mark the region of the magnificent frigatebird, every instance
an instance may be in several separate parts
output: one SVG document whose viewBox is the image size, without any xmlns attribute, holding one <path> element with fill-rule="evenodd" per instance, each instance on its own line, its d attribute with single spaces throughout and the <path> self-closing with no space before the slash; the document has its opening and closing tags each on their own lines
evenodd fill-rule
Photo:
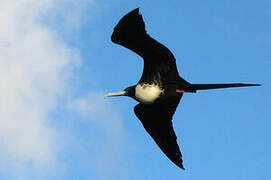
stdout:
<svg viewBox="0 0 271 180">
<path fill-rule="evenodd" d="M 144 69 L 141 78 L 137 84 L 129 87 L 118 93 L 109 93 L 105 95 L 105 97 L 114 96 L 129 96 L 140 103 L 134 107 L 134 111 L 146 130 L 169 159 L 179 167 L 184 169 L 183 164 L 182 155 L 180 151 L 172 124 L 172 117 L 184 92 L 190 92 L 194 93 L 198 90 L 250 86 L 260 86 L 260 84 L 247 84 L 241 83 L 219 84 L 191 84 L 180 77 L 176 65 L 175 58 L 169 49 L 149 36 L 146 31 L 144 22 L 142 17 L 139 13 L 139 7 L 124 16 L 115 27 L 111 39 L 115 43 L 125 47 L 131 50 L 142 57 L 144 60 Z"/>
</svg>

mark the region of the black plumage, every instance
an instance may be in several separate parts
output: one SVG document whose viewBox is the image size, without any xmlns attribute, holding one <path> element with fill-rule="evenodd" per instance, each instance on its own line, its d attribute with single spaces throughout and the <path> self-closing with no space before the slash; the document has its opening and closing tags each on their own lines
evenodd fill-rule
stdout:
<svg viewBox="0 0 271 180">
<path fill-rule="evenodd" d="M 139 103 L 139 104 L 135 106 L 134 111 L 136 115 L 142 123 L 145 129 L 151 136 L 159 147 L 165 153 L 167 157 L 179 167 L 184 169 L 182 162 L 183 162 L 181 153 L 177 143 L 177 138 L 173 128 L 172 121 L 172 117 L 180 101 L 182 94 L 177 97 L 172 97 L 158 103 L 148 104 Z"/>
<path fill-rule="evenodd" d="M 172 125 L 172 117 L 182 97 L 184 92 L 191 92 L 195 93 L 197 90 L 201 90 L 223 88 L 249 86 L 259 86 L 259 84 L 245 84 L 241 83 L 219 84 L 191 84 L 180 77 L 176 65 L 176 61 L 173 55 L 169 49 L 149 36 L 146 31 L 144 22 L 138 8 L 125 15 L 115 27 L 111 39 L 114 42 L 131 50 L 141 56 L 144 60 L 144 68 L 143 73 L 139 81 L 136 85 L 127 88 L 123 91 L 118 93 L 110 93 L 105 96 L 129 96 L 140 102 L 134 109 L 136 115 L 143 125 L 145 129 L 168 158 L 180 168 L 184 169 L 183 164 L 182 155 L 177 142 L 177 138 Z"/>
</svg>

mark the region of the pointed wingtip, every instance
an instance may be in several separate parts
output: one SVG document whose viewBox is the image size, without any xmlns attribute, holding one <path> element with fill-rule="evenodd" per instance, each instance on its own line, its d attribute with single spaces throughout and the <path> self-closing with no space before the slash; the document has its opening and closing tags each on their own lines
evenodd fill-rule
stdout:
<svg viewBox="0 0 271 180">
<path fill-rule="evenodd" d="M 169 156 L 166 154 L 171 161 L 177 166 L 181 169 L 184 170 L 185 170 L 184 166 L 183 165 L 182 155 L 180 153 L 180 156 L 174 158 Z"/>
<path fill-rule="evenodd" d="M 139 7 L 132 10 L 128 13 L 126 14 L 135 14 L 133 13 L 138 14 L 139 14 L 139 8 Z"/>
<path fill-rule="evenodd" d="M 182 168 L 180 169 L 185 170 L 184 166 L 182 165 L 177 167 Z"/>
<path fill-rule="evenodd" d="M 185 168 L 184 168 L 182 159 L 179 160 L 181 161 L 176 161 L 175 159 L 175 161 L 171 159 L 172 162 L 178 167 L 183 170 L 185 170 Z"/>
<path fill-rule="evenodd" d="M 184 168 L 182 159 L 181 158 L 179 162 L 173 161 L 174 163 L 175 164 L 180 168 L 183 170 L 185 170 L 185 168 Z"/>
</svg>

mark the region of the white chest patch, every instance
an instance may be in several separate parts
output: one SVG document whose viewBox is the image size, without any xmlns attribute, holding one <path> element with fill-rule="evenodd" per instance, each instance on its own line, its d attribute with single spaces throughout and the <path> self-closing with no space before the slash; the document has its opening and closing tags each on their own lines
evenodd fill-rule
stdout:
<svg viewBox="0 0 271 180">
<path fill-rule="evenodd" d="M 153 102 L 159 97 L 162 92 L 163 94 L 163 90 L 160 89 L 158 85 L 152 84 L 138 84 L 135 89 L 135 96 L 137 99 L 139 101 L 146 104 L 149 104 Z"/>
</svg>

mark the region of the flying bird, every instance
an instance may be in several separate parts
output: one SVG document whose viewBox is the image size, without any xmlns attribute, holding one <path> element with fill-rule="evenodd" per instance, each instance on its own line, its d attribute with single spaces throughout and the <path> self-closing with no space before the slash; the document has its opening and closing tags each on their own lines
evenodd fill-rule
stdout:
<svg viewBox="0 0 271 180">
<path fill-rule="evenodd" d="M 172 118 L 177 107 L 184 93 L 195 93 L 199 90 L 204 90 L 221 88 L 225 88 L 249 86 L 260 86 L 260 84 L 228 83 L 230 84 L 192 84 L 180 77 L 176 65 L 176 61 L 171 51 L 166 47 L 151 37 L 146 31 L 144 22 L 141 14 L 139 14 L 139 8 L 137 8 L 125 15 L 114 28 L 111 38 L 113 42 L 129 49 L 143 58 L 144 62 L 144 68 L 142 76 L 137 84 L 129 87 L 118 93 L 109 93 L 105 95 L 105 97 L 116 96 L 127 96 L 132 98 L 139 102 L 134 108 L 135 115 L 136 115 L 143 125 L 145 129 L 168 158 L 180 168 L 184 169 L 182 157 L 182 154 L 177 143 L 177 137 L 174 131 L 172 123 Z"/>
</svg>

